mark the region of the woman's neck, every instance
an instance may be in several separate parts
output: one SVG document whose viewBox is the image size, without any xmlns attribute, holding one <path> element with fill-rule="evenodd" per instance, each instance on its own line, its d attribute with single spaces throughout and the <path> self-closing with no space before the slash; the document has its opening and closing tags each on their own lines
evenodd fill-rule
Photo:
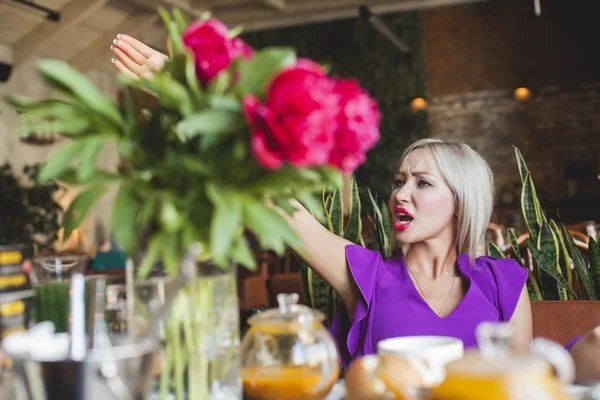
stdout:
<svg viewBox="0 0 600 400">
<path fill-rule="evenodd" d="M 411 272 L 426 276 L 433 280 L 441 278 L 448 275 L 455 276 L 456 272 L 457 251 L 455 246 L 446 243 L 434 242 L 422 242 L 411 245 L 404 257 L 407 265 Z"/>
</svg>

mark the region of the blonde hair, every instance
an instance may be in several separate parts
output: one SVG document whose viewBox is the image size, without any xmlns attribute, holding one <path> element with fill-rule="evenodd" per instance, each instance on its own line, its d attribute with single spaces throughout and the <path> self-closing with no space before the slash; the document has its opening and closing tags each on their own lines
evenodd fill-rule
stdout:
<svg viewBox="0 0 600 400">
<path fill-rule="evenodd" d="M 409 146 L 404 152 L 400 160 L 400 167 L 408 154 L 417 149 L 430 149 L 441 173 L 446 183 L 452 190 L 457 208 L 457 215 L 455 240 L 459 254 L 468 254 L 471 260 L 475 259 L 477 248 L 486 231 L 493 210 L 494 192 L 493 174 L 488 164 L 481 155 L 466 144 L 457 142 L 433 138 L 426 138 L 418 141 Z"/>
</svg>

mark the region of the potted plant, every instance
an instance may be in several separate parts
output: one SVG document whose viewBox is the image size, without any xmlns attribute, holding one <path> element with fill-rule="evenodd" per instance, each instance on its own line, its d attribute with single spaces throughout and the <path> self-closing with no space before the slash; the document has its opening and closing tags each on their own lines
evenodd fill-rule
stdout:
<svg viewBox="0 0 600 400">
<path fill-rule="evenodd" d="M 600 308 L 596 301 L 600 296 L 600 247 L 596 238 L 590 236 L 587 244 L 575 240 L 563 223 L 547 218 L 537 196 L 532 176 L 519 149 L 515 147 L 515 154 L 522 185 L 521 196 L 521 210 L 529 232 L 519 241 L 513 229 L 507 230 L 510 246 L 505 252 L 493 243 L 488 243 L 488 254 L 497 258 L 512 257 L 523 267 L 530 269 L 527 286 L 532 306 L 534 322 L 534 333 L 554 339 L 565 344 L 577 336 L 585 333 L 600 323 Z"/>
<path fill-rule="evenodd" d="M 22 178 L 18 177 L 9 163 L 6 163 L 0 167 L 0 192 L 2 196 L 0 203 L 0 245 L 11 245 L 18 244 L 27 247 L 36 252 L 50 249 L 57 238 L 59 227 L 59 219 L 63 210 L 53 197 L 60 188 L 55 182 L 40 182 L 36 180 L 41 168 L 40 164 L 23 166 Z"/>
<path fill-rule="evenodd" d="M 166 351 L 168 363 L 162 369 L 162 396 L 172 389 L 178 399 L 207 399 L 217 390 L 240 391 L 237 345 L 239 341 L 235 265 L 254 266 L 255 262 L 243 232 L 253 232 L 261 246 L 282 253 L 287 245 L 300 249 L 302 245 L 282 214 L 294 211 L 289 200 L 297 199 L 322 218 L 319 199 L 323 186 L 337 187 L 340 172 L 354 169 L 378 139 L 379 114 L 376 105 L 354 80 L 331 78 L 321 66 L 310 60 L 297 59 L 293 48 L 267 48 L 254 51 L 217 20 L 208 17 L 190 24 L 177 9 L 170 14 L 160 9 L 172 49 L 172 58 L 151 79 L 135 80 L 121 75 L 120 82 L 125 90 L 125 105 L 122 109 L 98 91 L 90 82 L 63 62 L 48 60 L 38 62 L 37 68 L 45 82 L 63 97 L 36 102 L 12 97 L 8 102 L 34 119 L 53 119 L 57 129 L 72 140 L 55 152 L 40 173 L 41 181 L 55 179 L 86 186 L 64 215 L 66 237 L 111 186 L 119 188 L 112 211 L 111 230 L 119 243 L 131 257 L 142 253 L 138 267 L 138 276 L 143 279 L 159 258 L 170 275 L 176 274 L 182 256 L 191 243 L 200 243 L 204 249 L 199 269 L 207 273 L 190 282 L 175 301 L 166 322 Z M 116 174 L 97 168 L 98 153 L 109 142 L 116 142 L 121 161 Z M 143 91 L 154 93 L 158 104 L 153 110 L 144 110 L 141 121 L 131 97 Z M 35 122 L 26 128 L 35 130 Z"/>
</svg>

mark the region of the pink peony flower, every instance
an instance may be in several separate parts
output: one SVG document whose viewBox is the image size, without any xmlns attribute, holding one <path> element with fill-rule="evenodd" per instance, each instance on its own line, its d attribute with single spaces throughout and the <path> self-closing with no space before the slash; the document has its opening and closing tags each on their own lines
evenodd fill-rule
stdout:
<svg viewBox="0 0 600 400">
<path fill-rule="evenodd" d="M 360 86 L 356 80 L 348 80 L 336 79 L 336 90 L 340 97 L 340 113 L 338 117 L 338 124 L 339 128 L 336 134 L 336 145 L 331 154 L 330 163 L 345 172 L 351 172 L 366 160 L 366 152 L 376 144 L 380 136 L 379 129 L 380 115 L 376 103 Z"/>
<path fill-rule="evenodd" d="M 297 167 L 307 167 L 327 164 L 335 144 L 336 133 L 338 129 L 339 102 L 340 98 L 336 91 L 336 83 L 327 77 L 324 70 L 317 64 L 309 60 L 300 59 L 294 66 L 282 71 L 275 76 L 268 89 L 266 103 L 262 104 L 255 97 L 248 95 L 244 97 L 244 106 L 246 117 L 251 126 L 251 147 L 257 159 L 265 168 L 273 170 L 280 168 L 286 161 Z"/>
<path fill-rule="evenodd" d="M 183 41 L 186 47 L 192 49 L 194 55 L 196 67 L 196 74 L 201 83 L 205 85 L 212 79 L 222 71 L 229 67 L 232 61 L 240 57 L 251 58 L 253 53 L 251 48 L 239 38 L 230 38 L 228 28 L 221 22 L 215 19 L 207 19 L 209 20 L 195 22 L 189 25 L 183 35 Z"/>
</svg>

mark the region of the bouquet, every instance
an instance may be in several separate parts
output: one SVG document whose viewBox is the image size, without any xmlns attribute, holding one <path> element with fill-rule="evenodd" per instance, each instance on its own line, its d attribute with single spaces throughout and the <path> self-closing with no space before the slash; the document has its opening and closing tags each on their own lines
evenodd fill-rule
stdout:
<svg viewBox="0 0 600 400">
<path fill-rule="evenodd" d="M 76 228 L 95 203 L 113 186 L 118 190 L 111 216 L 111 229 L 118 243 L 132 256 L 143 254 L 137 273 L 143 278 L 160 259 L 168 272 L 176 275 L 184 252 L 193 243 L 202 243 L 207 259 L 226 270 L 237 264 L 252 268 L 256 262 L 246 237 L 250 231 L 262 247 L 282 253 L 288 245 L 302 252 L 302 244 L 282 214 L 294 212 L 290 200 L 297 199 L 318 217 L 323 217 L 322 195 L 324 187 L 339 187 L 340 173 L 355 170 L 378 140 L 380 115 L 375 102 L 355 80 L 330 77 L 324 67 L 309 59 L 297 59 L 294 49 L 277 47 L 253 49 L 217 19 L 207 18 L 190 23 L 176 10 L 171 14 L 161 10 L 172 50 L 171 58 L 153 76 L 139 80 L 119 76 L 125 100 L 118 105 L 99 92 L 84 76 L 59 60 L 38 61 L 37 69 L 47 84 L 61 94 L 61 98 L 36 101 L 13 97 L 7 100 L 17 109 L 28 114 L 31 123 L 25 128 L 30 133 L 49 121 L 70 140 L 53 154 L 38 176 L 42 181 L 55 180 L 85 187 L 64 214 L 65 238 Z M 161 392 L 163 399 L 171 388 L 179 398 L 207 399 L 214 381 L 235 372 L 236 350 L 228 347 L 220 360 L 206 352 L 207 340 L 224 335 L 222 329 L 231 329 L 232 339 L 238 334 L 227 326 L 228 312 L 213 303 L 225 292 L 231 292 L 226 302 L 237 316 L 235 280 L 224 289 L 215 281 L 190 282 L 173 305 L 166 328 L 166 363 L 161 376 Z M 110 142 L 115 142 L 121 161 L 116 172 L 99 168 L 96 162 L 101 151 Z M 148 91 L 156 97 L 156 108 L 139 110 L 135 100 Z"/>
<path fill-rule="evenodd" d="M 141 232 L 148 233 L 140 270 L 142 277 L 159 258 L 170 272 L 177 271 L 179 258 L 191 242 L 205 243 L 212 261 L 221 266 L 236 264 L 252 267 L 256 263 L 244 235 L 251 230 L 261 245 L 281 253 L 288 244 L 300 251 L 302 244 L 273 205 L 291 213 L 290 199 L 297 199 L 317 216 L 323 214 L 320 198 L 324 185 L 339 186 L 339 171 L 350 172 L 365 160 L 365 154 L 378 141 L 380 116 L 375 102 L 355 80 L 330 77 L 324 67 L 309 59 L 298 59 L 293 48 L 270 47 L 258 50 L 250 47 L 219 20 L 208 18 L 189 23 L 177 9 L 170 14 L 160 9 L 172 48 L 172 57 L 152 78 L 137 80 L 119 76 L 125 104 L 116 104 L 101 93 L 80 73 L 58 60 L 38 61 L 37 69 L 46 83 L 61 94 L 61 98 L 36 101 L 13 97 L 7 100 L 18 110 L 24 112 L 37 123 L 28 124 L 26 132 L 35 132 L 38 126 L 52 120 L 56 129 L 71 140 L 53 154 L 40 173 L 41 181 L 56 180 L 85 187 L 64 215 L 65 237 L 76 228 L 95 203 L 114 185 L 119 189 L 112 211 L 111 228 L 117 240 L 130 255 L 139 251 Z M 100 151 L 111 141 L 116 143 L 121 162 L 116 173 L 101 169 L 96 165 Z M 156 96 L 158 106 L 141 114 L 135 105 L 135 99 L 143 90 Z"/>
</svg>

